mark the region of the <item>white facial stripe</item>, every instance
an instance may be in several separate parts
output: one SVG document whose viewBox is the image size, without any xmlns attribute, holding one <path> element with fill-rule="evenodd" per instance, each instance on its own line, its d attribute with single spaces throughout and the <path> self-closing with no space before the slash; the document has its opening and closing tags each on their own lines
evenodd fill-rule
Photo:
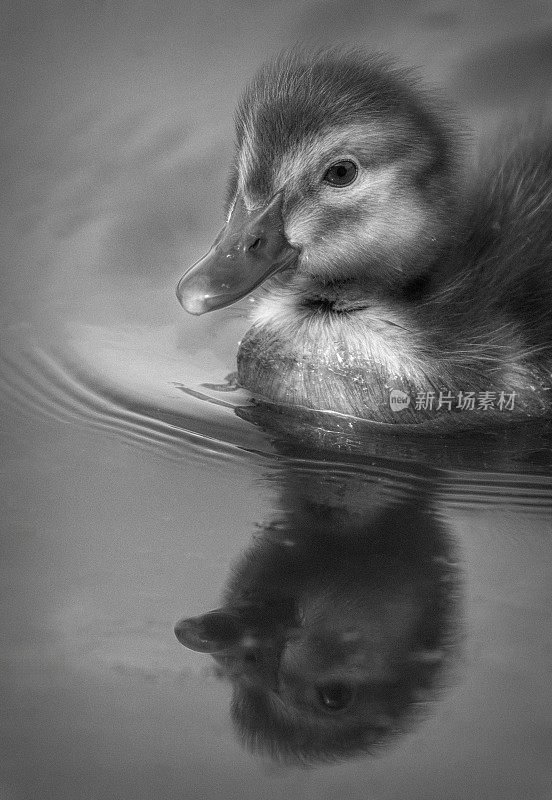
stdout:
<svg viewBox="0 0 552 800">
<path fill-rule="evenodd" d="M 242 143 L 238 157 L 238 192 L 242 194 L 246 207 L 251 211 L 251 199 L 247 197 L 246 188 L 250 173 L 251 165 L 256 161 L 254 156 L 255 150 L 254 139 L 252 133 L 252 123 L 245 126 Z"/>
<path fill-rule="evenodd" d="M 272 165 L 274 172 L 272 183 L 274 192 L 288 184 L 292 190 L 300 191 L 300 185 L 304 178 L 305 173 L 310 173 L 314 170 L 321 171 L 320 179 L 332 160 L 354 156 L 355 149 L 366 149 L 372 141 L 375 148 L 381 141 L 381 133 L 378 124 L 350 125 L 344 128 L 330 129 L 305 139 L 300 146 L 289 150 L 279 164 Z M 247 186 L 251 176 L 251 166 L 256 163 L 255 154 L 257 147 L 255 137 L 253 120 L 249 120 L 245 127 L 238 158 L 238 189 L 244 197 L 246 206 L 253 207 L 254 201 L 247 193 Z M 324 158 L 324 153 L 333 153 L 331 157 Z"/>
<path fill-rule="evenodd" d="M 290 150 L 285 155 L 277 170 L 275 186 L 279 187 L 289 183 L 293 189 L 300 189 L 300 181 L 304 179 L 304 175 L 315 170 L 321 172 L 316 177 L 321 180 L 325 171 L 332 162 L 349 157 L 355 158 L 355 150 L 366 150 L 372 140 L 375 147 L 381 138 L 378 125 L 350 125 L 344 128 L 331 129 L 305 140 L 299 149 Z"/>
<path fill-rule="evenodd" d="M 398 166 L 386 166 L 378 169 L 369 170 L 361 170 L 355 182 L 346 187 L 340 188 L 323 185 L 317 202 L 309 201 L 299 204 L 291 213 L 286 226 L 286 234 L 291 243 L 303 246 L 314 243 L 320 236 L 320 229 L 317 224 L 324 218 L 331 219 L 332 209 L 345 210 L 351 208 L 351 219 L 356 220 L 350 230 L 354 232 L 360 221 L 364 238 L 369 234 L 367 227 L 382 209 L 390 208 L 391 202 L 395 208 Z M 363 212 L 361 217 L 358 212 L 360 208 Z"/>
<path fill-rule="evenodd" d="M 388 201 L 396 192 L 399 168 L 395 165 L 367 170 L 360 170 L 356 180 L 348 186 L 340 188 L 324 184 L 322 201 L 327 207 L 345 208 L 349 206 L 359 208 L 359 201 L 363 201 L 367 206 L 373 209 L 380 203 Z"/>
<path fill-rule="evenodd" d="M 230 205 L 230 207 L 226 217 L 226 223 L 228 223 L 233 212 L 237 200 L 238 194 L 236 194 L 233 199 Z"/>
</svg>

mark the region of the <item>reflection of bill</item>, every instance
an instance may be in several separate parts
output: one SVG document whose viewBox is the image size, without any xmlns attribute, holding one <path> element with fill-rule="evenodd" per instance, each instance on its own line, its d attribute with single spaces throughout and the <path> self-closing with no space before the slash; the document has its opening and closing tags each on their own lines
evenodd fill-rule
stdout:
<svg viewBox="0 0 552 800">
<path fill-rule="evenodd" d="M 238 734 L 250 749 L 289 761 L 317 761 L 369 753 L 403 731 L 433 697 L 440 678 L 454 651 L 458 589 L 458 570 L 451 556 L 450 540 L 439 519 L 430 513 L 430 498 L 419 495 L 399 500 L 374 497 L 374 487 L 357 480 L 355 487 L 344 484 L 339 496 L 355 498 L 353 504 L 333 504 L 316 480 L 302 484 L 296 475 L 280 496 L 288 507 L 280 518 L 265 526 L 230 576 L 221 608 L 201 616 L 180 620 L 174 631 L 183 646 L 212 655 L 220 676 L 233 685 L 232 715 Z"/>
</svg>

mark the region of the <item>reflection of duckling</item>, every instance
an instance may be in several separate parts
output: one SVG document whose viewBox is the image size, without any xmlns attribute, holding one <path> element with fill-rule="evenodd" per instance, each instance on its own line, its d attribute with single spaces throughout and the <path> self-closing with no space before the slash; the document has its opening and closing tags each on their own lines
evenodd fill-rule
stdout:
<svg viewBox="0 0 552 800">
<path fill-rule="evenodd" d="M 330 410 L 381 421 L 412 422 L 433 418 L 442 391 L 441 415 L 467 424 L 505 408 L 524 413 L 542 413 L 552 365 L 552 280 L 550 267 L 552 242 L 552 144 L 542 136 L 521 144 L 465 190 L 461 188 L 450 134 L 405 74 L 374 58 L 332 52 L 315 56 L 287 55 L 262 70 L 244 95 L 237 114 L 237 154 L 229 189 L 228 222 L 210 252 L 183 276 L 177 291 L 183 307 L 195 315 L 231 304 L 274 275 L 253 312 L 253 324 L 241 344 L 238 357 L 240 383 L 256 395 L 276 403 Z M 389 408 L 389 391 L 394 388 L 412 395 L 435 392 L 435 405 L 418 408 L 412 403 L 398 414 Z M 475 392 L 478 406 L 487 391 L 484 414 L 454 414 L 466 392 Z"/>
<path fill-rule="evenodd" d="M 245 555 L 229 581 L 222 608 L 200 617 L 182 620 L 174 629 L 180 642 L 191 649 L 211 653 L 219 665 L 220 675 L 233 682 L 232 714 L 238 730 L 250 748 L 292 760 L 319 760 L 368 752 L 404 727 L 414 705 L 426 699 L 450 652 L 453 641 L 456 576 L 454 567 L 447 562 L 447 537 L 419 500 L 415 503 L 403 503 L 372 514 L 352 517 L 341 509 L 324 505 L 302 507 L 282 522 L 268 527 Z"/>
</svg>

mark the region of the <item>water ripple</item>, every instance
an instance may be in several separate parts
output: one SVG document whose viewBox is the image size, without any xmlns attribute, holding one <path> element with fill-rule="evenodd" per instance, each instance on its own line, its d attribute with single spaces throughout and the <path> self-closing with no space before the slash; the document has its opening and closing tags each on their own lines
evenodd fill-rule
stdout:
<svg viewBox="0 0 552 800">
<path fill-rule="evenodd" d="M 442 502 L 451 507 L 504 507 L 540 513 L 552 509 L 552 463 L 550 442 L 537 431 L 530 435 L 526 431 L 484 441 L 479 433 L 472 452 L 464 442 L 447 442 L 441 437 L 408 437 L 352 424 L 350 420 L 329 415 L 295 418 L 258 406 L 248 406 L 245 393 L 211 394 L 167 378 L 167 374 L 149 376 L 158 388 L 154 398 L 137 398 L 121 366 L 120 385 L 113 381 L 113 369 L 98 357 L 93 376 L 85 358 L 82 363 L 68 350 L 37 343 L 29 337 L 15 337 L 0 355 L 0 395 L 16 411 L 82 426 L 117 437 L 136 447 L 152 450 L 170 459 L 226 460 L 236 463 L 253 460 L 264 466 L 293 469 L 294 474 L 346 482 L 355 479 L 378 485 L 378 490 L 397 498 L 416 487 L 422 492 L 438 490 Z M 279 480 L 280 469 L 272 471 L 272 478 Z"/>
<path fill-rule="evenodd" d="M 83 424 L 102 433 L 113 434 L 138 447 L 158 450 L 168 457 L 179 458 L 192 452 L 200 457 L 237 458 L 248 453 L 268 457 L 269 447 L 265 453 L 253 445 L 262 443 L 262 436 L 244 437 L 242 441 L 230 439 L 233 417 L 229 416 L 222 438 L 212 435 L 213 425 L 199 417 L 186 416 L 186 407 L 184 401 L 182 413 L 125 397 L 123 392 L 117 393 L 105 386 L 94 385 L 91 379 L 81 373 L 61 355 L 56 355 L 41 347 L 31 347 L 27 342 L 25 347 L 20 346 L 12 353 L 3 352 L 0 357 L 0 391 L 5 401 L 18 411 L 24 411 L 33 416 L 44 416 L 66 423 Z"/>
</svg>

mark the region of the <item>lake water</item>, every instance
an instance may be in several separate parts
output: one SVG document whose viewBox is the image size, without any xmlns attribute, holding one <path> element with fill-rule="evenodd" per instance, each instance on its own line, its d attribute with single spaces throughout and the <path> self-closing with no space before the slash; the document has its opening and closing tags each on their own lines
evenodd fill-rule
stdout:
<svg viewBox="0 0 552 800">
<path fill-rule="evenodd" d="M 33 4 L 9 7 L 6 39 L 11 60 L 2 82 L 13 111 L 4 129 L 7 198 L 2 218 L 2 292 L 1 395 L 3 595 L 2 682 L 2 796 L 7 799 L 298 798 L 396 800 L 548 800 L 552 793 L 552 436 L 548 422 L 455 438 L 399 434 L 331 415 L 291 415 L 253 404 L 244 391 L 224 391 L 224 378 L 233 368 L 250 301 L 198 320 L 185 316 L 174 298 L 176 279 L 206 248 L 218 227 L 226 164 L 231 156 L 231 111 L 238 89 L 264 54 L 294 41 L 293 31 L 320 37 L 341 19 L 344 35 L 421 63 L 428 77 L 444 81 L 478 130 L 491 126 L 499 108 L 547 96 L 546 7 L 504 4 L 500 15 L 489 6 L 376 4 L 368 16 L 363 4 L 259 4 L 254 14 L 242 3 L 196 9 L 174 4 L 57 5 L 47 11 Z M 279 704 L 261 705 L 276 649 L 287 635 L 290 642 L 280 662 L 288 683 L 280 690 L 297 713 L 284 724 Z M 181 646 L 172 628 L 182 618 L 203 620 L 181 636 L 204 635 L 194 650 Z M 236 614 L 203 618 L 225 599 Z"/>
</svg>

